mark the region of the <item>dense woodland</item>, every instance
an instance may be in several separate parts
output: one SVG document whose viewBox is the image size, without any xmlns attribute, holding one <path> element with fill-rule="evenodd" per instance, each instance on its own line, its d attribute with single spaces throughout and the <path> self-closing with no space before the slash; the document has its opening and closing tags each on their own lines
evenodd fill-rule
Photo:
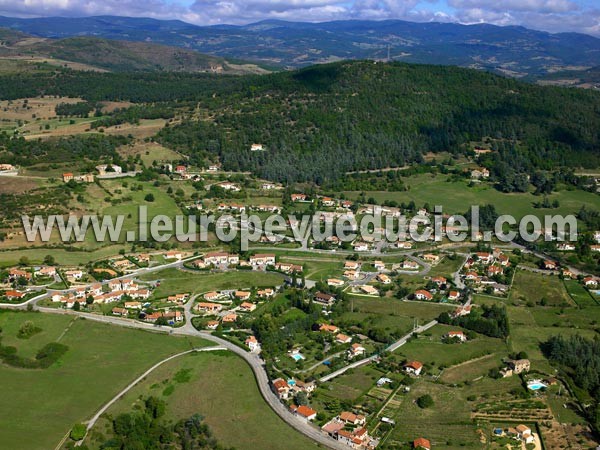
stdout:
<svg viewBox="0 0 600 450">
<path fill-rule="evenodd" d="M 181 74 L 108 74 L 62 71 L 2 77 L 0 99 L 13 99 L 46 94 L 81 97 L 90 102 L 106 100 L 126 100 L 141 103 L 152 103 L 152 107 L 120 111 L 94 126 L 104 126 L 151 117 L 172 118 L 174 109 L 184 113 L 184 122 L 164 128 L 157 137 L 157 141 L 191 156 L 191 162 L 200 164 L 219 158 L 226 170 L 250 170 L 261 177 L 284 182 L 309 181 L 321 184 L 338 180 L 348 171 L 397 167 L 422 162 L 424 153 L 446 151 L 456 154 L 471 152 L 472 143 L 487 139 L 494 152 L 483 156 L 482 162 L 509 192 L 525 190 L 528 177 L 541 170 L 551 170 L 561 167 L 598 167 L 600 163 L 600 94 L 592 91 L 537 86 L 477 71 L 449 67 L 375 63 L 364 61 L 331 64 L 262 76 L 220 76 Z M 262 143 L 267 151 L 250 152 L 251 143 Z"/>
</svg>

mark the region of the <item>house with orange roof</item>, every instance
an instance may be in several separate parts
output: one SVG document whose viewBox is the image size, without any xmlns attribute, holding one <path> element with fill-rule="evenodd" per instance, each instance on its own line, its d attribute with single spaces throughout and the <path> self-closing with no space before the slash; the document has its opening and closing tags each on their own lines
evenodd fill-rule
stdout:
<svg viewBox="0 0 600 450">
<path fill-rule="evenodd" d="M 233 313 L 226 314 L 228 315 L 223 316 L 222 321 L 224 323 L 234 323 L 236 322 L 238 317 L 237 314 Z"/>
<path fill-rule="evenodd" d="M 467 340 L 467 336 L 461 331 L 449 331 L 444 335 L 444 339 L 453 340 L 453 339 L 457 339 L 461 341 L 462 342 L 466 342 Z"/>
<path fill-rule="evenodd" d="M 403 367 L 405 371 L 405 372 L 419 376 L 421 373 L 423 366 L 422 362 L 416 361 L 410 361 L 406 363 L 405 363 Z"/>
<path fill-rule="evenodd" d="M 287 400 L 289 397 L 290 387 L 286 381 L 282 378 L 278 378 L 272 381 L 272 387 L 274 391 L 278 396 L 281 400 Z"/>
<path fill-rule="evenodd" d="M 417 290 L 414 295 L 417 300 L 424 300 L 429 301 L 433 299 L 433 295 L 429 292 L 425 290 Z"/>
<path fill-rule="evenodd" d="M 336 333 L 336 335 L 340 331 L 338 327 L 333 325 L 326 324 L 322 324 L 319 329 L 319 331 L 324 332 L 332 333 Z"/>
<path fill-rule="evenodd" d="M 223 306 L 221 304 L 206 302 L 199 302 L 194 306 L 194 310 L 198 312 L 201 312 L 211 314 L 220 313 L 218 312 L 222 311 Z"/>
<path fill-rule="evenodd" d="M 248 302 L 243 302 L 239 307 L 240 311 L 247 312 L 251 312 L 255 310 L 257 306 L 255 304 Z"/>
<path fill-rule="evenodd" d="M 249 336 L 245 341 L 245 345 L 249 348 L 251 352 L 257 351 L 260 347 L 260 345 L 255 336 Z"/>
<path fill-rule="evenodd" d="M 300 406 L 292 405 L 290 409 L 297 416 L 309 422 L 315 419 L 317 415 L 317 411 L 307 406 L 303 405 Z"/>
<path fill-rule="evenodd" d="M 413 441 L 413 447 L 414 449 L 427 450 L 431 450 L 431 445 L 430 441 L 426 439 L 421 437 L 422 438 L 418 438 Z"/>
</svg>

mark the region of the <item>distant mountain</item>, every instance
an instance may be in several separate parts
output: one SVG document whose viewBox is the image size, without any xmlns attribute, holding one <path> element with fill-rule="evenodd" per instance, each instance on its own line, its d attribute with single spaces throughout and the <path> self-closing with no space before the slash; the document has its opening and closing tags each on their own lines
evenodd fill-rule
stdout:
<svg viewBox="0 0 600 450">
<path fill-rule="evenodd" d="M 95 68 L 112 71 L 179 71 L 242 74 L 267 72 L 253 64 L 239 62 L 233 63 L 224 58 L 211 55 L 205 55 L 193 50 L 150 43 L 113 40 L 94 37 L 77 37 L 62 39 L 36 38 L 18 31 L 0 28 L 0 56 L 7 58 L 52 58 L 59 63 L 63 61 L 82 64 L 84 69 L 91 69 Z"/>
<path fill-rule="evenodd" d="M 562 70 L 583 70 L 600 65 L 600 40 L 587 35 L 572 33 L 551 34 L 519 27 L 500 27 L 486 24 L 466 25 L 446 23 L 415 23 L 397 20 L 379 21 L 340 21 L 321 23 L 301 23 L 270 20 L 243 26 L 225 25 L 202 27 L 178 21 L 162 21 L 153 19 L 101 16 L 84 18 L 49 18 L 23 19 L 0 17 L 0 25 L 38 36 L 56 38 L 79 36 L 92 36 L 110 39 L 151 42 L 165 45 L 182 47 L 217 56 L 257 61 L 273 65 L 297 67 L 343 59 L 388 59 L 409 62 L 462 66 L 490 70 L 518 77 L 537 76 Z"/>
</svg>

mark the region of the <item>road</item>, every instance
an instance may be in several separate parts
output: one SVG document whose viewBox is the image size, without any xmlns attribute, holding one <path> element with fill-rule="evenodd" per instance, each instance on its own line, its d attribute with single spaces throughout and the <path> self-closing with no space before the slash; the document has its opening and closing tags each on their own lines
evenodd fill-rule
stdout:
<svg viewBox="0 0 600 450">
<path fill-rule="evenodd" d="M 439 323 L 435 320 L 434 320 L 426 324 L 417 328 L 389 346 L 384 350 L 387 351 L 392 352 L 396 350 L 407 343 L 414 333 L 418 334 L 428 330 Z M 324 383 L 342 374 L 351 369 L 365 365 L 374 361 L 378 358 L 378 355 L 374 355 L 355 362 L 321 378 L 318 382 Z"/>
<path fill-rule="evenodd" d="M 292 414 L 286 405 L 281 402 L 271 389 L 264 362 L 259 355 L 248 352 L 234 344 L 205 331 L 198 331 L 191 325 L 191 309 L 192 301 L 188 301 L 185 308 L 186 312 L 186 324 L 179 328 L 162 327 L 144 323 L 129 319 L 107 316 L 102 316 L 94 314 L 69 310 L 40 307 L 34 308 L 40 312 L 69 315 L 75 315 L 98 322 L 138 329 L 164 332 L 173 335 L 182 335 L 199 337 L 216 344 L 220 347 L 232 352 L 241 357 L 248 363 L 254 374 L 260 392 L 264 399 L 274 412 L 284 421 L 293 428 L 315 442 L 327 448 L 338 450 L 348 450 L 348 447 L 326 436 L 315 426 Z"/>
<path fill-rule="evenodd" d="M 220 346 L 209 347 L 197 348 L 176 354 L 162 360 L 150 368 L 137 378 L 121 391 L 100 409 L 87 423 L 87 431 L 91 430 L 101 415 L 105 412 L 117 401 L 131 389 L 140 382 L 152 372 L 163 364 L 181 356 L 193 353 L 200 352 L 221 351 L 228 350 L 224 347 Z"/>
</svg>

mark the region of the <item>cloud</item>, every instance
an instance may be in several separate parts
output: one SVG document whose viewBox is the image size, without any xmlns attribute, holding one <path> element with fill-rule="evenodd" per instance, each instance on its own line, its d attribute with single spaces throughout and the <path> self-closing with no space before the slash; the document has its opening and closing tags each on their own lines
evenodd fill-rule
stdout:
<svg viewBox="0 0 600 450">
<path fill-rule="evenodd" d="M 490 23 L 498 25 L 521 25 L 550 32 L 575 31 L 600 35 L 600 10 L 584 6 L 583 0 L 196 0 L 192 3 L 188 0 L 0 0 L 0 15 L 24 17 L 54 16 L 77 17 L 97 15 L 112 15 L 166 19 L 177 19 L 200 25 L 223 24 L 243 24 L 268 19 L 279 19 L 293 21 L 322 21 L 352 19 L 400 19 L 424 22 L 434 21 L 466 23 Z"/>
<path fill-rule="evenodd" d="M 469 9 L 487 11 L 502 12 L 507 13 L 513 11 L 533 11 L 541 13 L 563 13 L 578 10 L 579 6 L 574 1 L 568 0 L 505 0 L 501 1 L 495 0 L 449 0 L 448 4 L 453 7 L 459 9 Z"/>
</svg>

